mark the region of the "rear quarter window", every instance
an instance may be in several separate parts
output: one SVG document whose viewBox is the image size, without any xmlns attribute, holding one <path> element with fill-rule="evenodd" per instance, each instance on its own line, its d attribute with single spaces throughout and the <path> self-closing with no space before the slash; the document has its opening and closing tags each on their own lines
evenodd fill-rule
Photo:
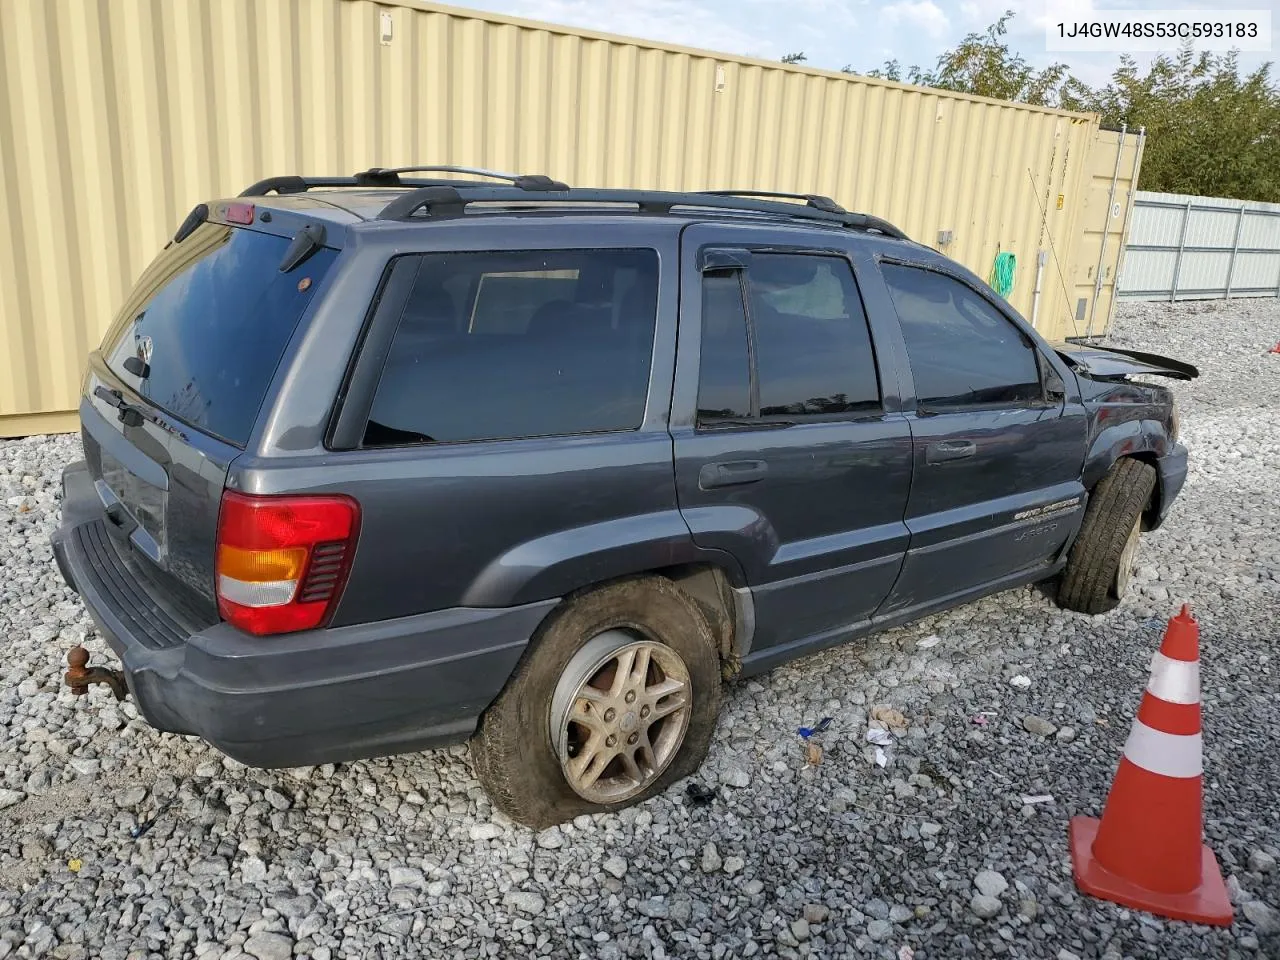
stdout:
<svg viewBox="0 0 1280 960">
<path fill-rule="evenodd" d="M 651 364 L 658 289 L 658 258 L 653 250 L 560 250 L 429 254 L 418 257 L 417 274 L 398 325 L 375 394 L 363 442 L 367 446 L 495 440 L 636 430 L 643 421 Z"/>
<path fill-rule="evenodd" d="M 303 310 L 338 253 L 324 247 L 287 274 L 278 269 L 291 238 L 206 222 L 179 244 L 172 245 L 150 267 L 104 341 L 102 351 L 108 367 L 149 402 L 188 425 L 241 447 L 246 443 L 275 372 Z M 124 367 L 130 356 L 147 361 L 146 377 L 138 377 Z"/>
</svg>

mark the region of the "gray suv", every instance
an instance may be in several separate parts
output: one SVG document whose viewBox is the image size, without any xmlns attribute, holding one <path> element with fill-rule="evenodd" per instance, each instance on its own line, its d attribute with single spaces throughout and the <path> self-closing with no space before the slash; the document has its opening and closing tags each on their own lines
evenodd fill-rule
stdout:
<svg viewBox="0 0 1280 960">
<path fill-rule="evenodd" d="M 159 730 L 197 735 L 251 766 L 297 766 L 418 750 L 470 739 L 477 773 L 499 809 L 532 826 L 632 803 L 693 772 L 706 754 L 727 680 L 1008 587 L 1056 577 L 1063 606 L 1095 614 L 1115 605 L 1127 584 L 1139 535 L 1163 520 L 1187 473 L 1171 393 L 1145 376 L 1195 377 L 1195 368 L 1164 358 L 1076 344 L 1050 345 L 974 274 L 884 222 L 816 196 L 571 189 L 547 178 L 435 167 L 372 170 L 347 178 L 278 177 L 192 211 L 129 297 L 88 366 L 80 409 L 85 460 L 66 469 L 54 556 L 124 668 L 86 667 L 84 650 L 73 651 L 67 682 L 80 692 L 107 681 Z"/>
</svg>

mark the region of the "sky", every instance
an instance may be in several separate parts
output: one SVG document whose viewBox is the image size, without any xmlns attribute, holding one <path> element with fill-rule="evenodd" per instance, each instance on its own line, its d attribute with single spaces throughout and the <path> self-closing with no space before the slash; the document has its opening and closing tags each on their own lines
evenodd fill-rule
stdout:
<svg viewBox="0 0 1280 960">
<path fill-rule="evenodd" d="M 1094 86 L 1105 83 L 1118 62 L 1118 53 L 1052 54 L 1045 52 L 1044 23 L 1086 18 L 1091 9 L 1141 9 L 1150 8 L 1273 9 L 1272 53 L 1241 53 L 1240 64 L 1246 71 L 1280 55 L 1280 4 L 1275 0 L 1194 0 L 1125 0 L 1119 3 L 1106 0 L 446 0 L 453 5 L 733 54 L 773 59 L 801 50 L 807 55 L 806 66 L 836 70 L 848 65 L 863 73 L 894 57 L 906 65 L 932 66 L 938 55 L 969 33 L 982 31 L 1008 9 L 1015 11 L 1008 39 L 1012 48 L 1038 67 L 1058 60 L 1068 63 L 1075 75 Z M 1148 63 L 1156 54 L 1134 55 L 1140 63 Z"/>
</svg>

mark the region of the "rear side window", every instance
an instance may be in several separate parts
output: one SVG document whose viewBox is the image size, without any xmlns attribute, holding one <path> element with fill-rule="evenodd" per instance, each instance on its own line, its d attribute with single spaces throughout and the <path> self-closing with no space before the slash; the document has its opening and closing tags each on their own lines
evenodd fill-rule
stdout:
<svg viewBox="0 0 1280 960">
<path fill-rule="evenodd" d="M 882 408 L 873 348 L 863 306 L 848 261 L 832 256 L 753 253 L 747 268 L 704 275 L 698 419 L 701 426 L 714 426 L 717 420 L 751 417 L 769 420 L 874 414 Z"/>
<path fill-rule="evenodd" d="M 936 271 L 885 263 L 881 268 L 892 296 L 906 344 L 919 403 L 940 406 L 995 404 L 1023 404 L 1044 399 L 1034 347 L 1021 331 L 993 305 L 961 282 Z"/>
<path fill-rule="evenodd" d="M 658 289 L 658 260 L 655 250 L 571 250 L 430 254 L 419 257 L 417 275 L 402 314 L 373 400 L 364 446 L 509 439 L 638 429 L 643 419 L 651 364 Z"/>
<path fill-rule="evenodd" d="M 207 222 L 178 244 L 171 245 L 147 272 L 102 345 L 108 367 L 153 404 L 186 424 L 239 446 L 245 445 L 278 364 L 314 289 L 336 257 L 336 252 L 324 247 L 286 275 L 277 269 L 291 239 Z M 132 356 L 146 362 L 145 378 L 125 370 L 124 362 Z"/>
</svg>

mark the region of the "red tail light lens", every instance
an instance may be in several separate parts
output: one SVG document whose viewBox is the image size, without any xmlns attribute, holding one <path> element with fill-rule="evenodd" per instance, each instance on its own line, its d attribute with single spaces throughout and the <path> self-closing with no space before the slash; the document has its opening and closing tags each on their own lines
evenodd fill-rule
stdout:
<svg viewBox="0 0 1280 960">
<path fill-rule="evenodd" d="M 278 634 L 314 628 L 326 622 L 343 590 L 355 547 L 360 517 L 359 504 L 347 496 L 248 495 L 226 490 L 222 498 L 218 527 L 215 568 L 218 606 L 221 617 L 238 628 L 256 635 Z"/>
</svg>

